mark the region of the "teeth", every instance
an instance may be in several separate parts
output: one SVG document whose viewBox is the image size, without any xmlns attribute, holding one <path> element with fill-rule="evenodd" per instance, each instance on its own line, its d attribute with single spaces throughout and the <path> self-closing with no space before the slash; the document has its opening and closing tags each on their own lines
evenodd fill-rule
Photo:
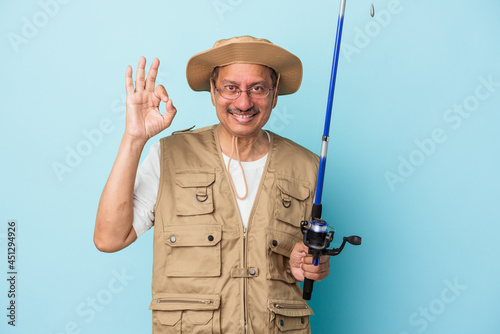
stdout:
<svg viewBox="0 0 500 334">
<path fill-rule="evenodd" d="M 249 118 L 254 116 L 252 115 L 236 115 L 234 114 L 232 115 L 240 118 Z"/>
</svg>

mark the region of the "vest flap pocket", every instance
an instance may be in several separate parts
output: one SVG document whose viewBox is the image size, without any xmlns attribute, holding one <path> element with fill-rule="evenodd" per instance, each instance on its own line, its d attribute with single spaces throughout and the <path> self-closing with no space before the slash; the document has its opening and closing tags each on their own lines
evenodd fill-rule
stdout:
<svg viewBox="0 0 500 334">
<path fill-rule="evenodd" d="M 304 332 L 300 331 L 300 333 L 308 333 L 309 323 L 309 316 L 314 314 L 312 310 L 304 300 L 268 300 L 268 306 L 274 320 L 274 325 L 279 331 L 284 332 L 293 330 L 304 330 Z"/>
<path fill-rule="evenodd" d="M 310 333 L 307 331 L 309 324 L 309 316 L 297 317 L 289 317 L 280 315 L 276 315 L 275 322 L 277 328 L 282 332 L 295 331 L 292 333 L 298 333 L 296 330 L 305 330 L 298 332 L 301 333 Z"/>
<path fill-rule="evenodd" d="M 177 226 L 166 226 L 163 233 L 166 246 L 165 261 L 165 275 L 169 277 L 218 277 L 221 273 L 221 239 L 222 231 L 221 226 L 215 225 L 177 225 Z"/>
<path fill-rule="evenodd" d="M 214 211 L 213 198 L 213 184 L 215 181 L 215 173 L 212 171 L 190 170 L 185 170 L 181 171 L 177 171 L 175 175 L 175 181 L 176 185 L 175 190 L 175 214 L 181 216 L 188 216 L 206 214 L 212 213 Z"/>
<path fill-rule="evenodd" d="M 190 310 L 215 310 L 220 308 L 220 295 L 214 294 L 157 294 L 153 299 L 148 309 L 153 310 L 179 311 Z"/>
<path fill-rule="evenodd" d="M 211 321 L 213 317 L 213 311 L 206 311 L 202 312 L 198 311 L 186 311 L 185 314 L 185 318 L 190 322 L 193 324 L 198 325 L 205 325 L 209 323 L 209 321 Z"/>
<path fill-rule="evenodd" d="M 220 242 L 221 238 L 221 226 L 210 225 L 206 226 L 186 226 L 177 226 L 165 227 L 164 232 L 165 242 L 172 247 L 195 247 L 214 246 Z"/>
<path fill-rule="evenodd" d="M 278 178 L 277 181 L 277 185 L 280 190 L 285 194 L 302 201 L 308 198 L 310 194 L 309 189 L 309 188 L 285 178 Z"/>
<path fill-rule="evenodd" d="M 289 258 L 292 251 L 296 243 L 300 242 L 301 240 L 290 234 L 284 232 L 272 230 L 273 229 L 267 229 L 267 242 L 268 246 L 271 251 L 287 257 Z"/>
<path fill-rule="evenodd" d="M 308 216 L 306 212 L 306 201 L 310 196 L 311 192 L 308 183 L 290 178 L 278 177 L 276 181 L 277 187 L 277 199 L 275 217 L 279 220 L 298 227 L 301 221 L 306 219 Z"/>
<path fill-rule="evenodd" d="M 284 315 L 285 316 L 296 317 L 310 315 L 314 315 L 314 313 L 305 300 L 285 300 L 270 299 L 268 302 L 268 306 L 271 311 L 276 314 Z"/>
<path fill-rule="evenodd" d="M 196 171 L 198 172 L 182 172 L 176 173 L 176 184 L 184 188 L 203 187 L 207 187 L 211 185 L 215 180 L 215 174 L 208 172 L 202 172 Z"/>
<path fill-rule="evenodd" d="M 267 229 L 267 250 L 268 248 L 267 278 L 273 280 L 280 280 L 289 283 L 295 283 L 297 279 L 292 275 L 289 262 L 291 253 L 296 243 L 302 241 L 295 236 L 287 233 L 270 229 Z"/>
<path fill-rule="evenodd" d="M 157 294 L 153 299 L 149 309 L 153 311 L 153 333 L 164 333 L 165 331 L 169 333 L 220 333 L 220 295 L 212 294 L 208 295 L 204 294 Z"/>
<path fill-rule="evenodd" d="M 157 312 L 156 315 L 160 324 L 167 326 L 173 326 L 177 324 L 181 319 L 182 311 L 172 311 L 170 312 Z"/>
</svg>

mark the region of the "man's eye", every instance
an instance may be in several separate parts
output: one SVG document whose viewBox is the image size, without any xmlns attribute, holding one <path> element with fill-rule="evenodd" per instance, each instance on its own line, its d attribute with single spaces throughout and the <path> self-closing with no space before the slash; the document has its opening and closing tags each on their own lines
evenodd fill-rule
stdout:
<svg viewBox="0 0 500 334">
<path fill-rule="evenodd" d="M 253 88 L 252 86 L 252 91 L 257 93 L 261 93 L 265 90 L 264 87 L 260 86 L 254 86 Z"/>
<path fill-rule="evenodd" d="M 235 91 L 237 90 L 236 86 L 230 85 L 226 85 L 228 86 L 224 86 L 224 89 L 228 91 Z"/>
</svg>

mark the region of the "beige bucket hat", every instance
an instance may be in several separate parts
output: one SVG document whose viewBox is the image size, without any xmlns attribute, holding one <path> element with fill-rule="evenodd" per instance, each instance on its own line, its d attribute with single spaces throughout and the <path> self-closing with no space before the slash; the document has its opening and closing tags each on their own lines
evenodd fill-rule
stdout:
<svg viewBox="0 0 500 334">
<path fill-rule="evenodd" d="M 188 62 L 186 72 L 188 84 L 195 91 L 210 91 L 210 77 L 214 68 L 218 66 L 224 66 L 237 63 L 246 63 L 264 65 L 274 69 L 280 76 L 279 91 L 279 95 L 285 95 L 294 93 L 299 89 L 302 78 L 302 64 L 299 58 L 286 50 L 276 45 L 265 39 L 261 39 L 250 36 L 240 36 L 227 39 L 223 39 L 216 42 L 212 48 L 194 55 Z"/>
</svg>

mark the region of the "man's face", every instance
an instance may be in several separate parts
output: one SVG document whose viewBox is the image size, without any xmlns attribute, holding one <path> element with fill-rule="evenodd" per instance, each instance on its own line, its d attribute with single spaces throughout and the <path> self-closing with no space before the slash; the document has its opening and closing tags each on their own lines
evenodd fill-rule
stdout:
<svg viewBox="0 0 500 334">
<path fill-rule="evenodd" d="M 215 83 L 215 87 L 211 87 L 212 102 L 216 109 L 217 116 L 222 126 L 219 129 L 232 136 L 245 137 L 257 136 L 262 128 L 267 122 L 274 107 L 275 102 L 273 97 L 278 93 L 273 90 L 267 97 L 260 99 L 250 98 L 245 90 L 257 86 L 261 86 L 267 89 L 272 87 L 271 70 L 265 66 L 252 64 L 232 64 L 219 68 L 218 78 Z M 231 100 L 226 99 L 216 92 L 214 88 L 221 89 L 226 86 L 230 86 L 230 88 L 236 88 L 242 91 L 240 95 L 237 99 Z"/>
</svg>

